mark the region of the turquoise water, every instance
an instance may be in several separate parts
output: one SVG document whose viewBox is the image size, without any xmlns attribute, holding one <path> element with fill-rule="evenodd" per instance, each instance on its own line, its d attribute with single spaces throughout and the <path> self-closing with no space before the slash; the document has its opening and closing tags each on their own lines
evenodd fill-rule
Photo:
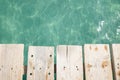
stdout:
<svg viewBox="0 0 120 80">
<path fill-rule="evenodd" d="M 0 0 L 0 43 L 24 43 L 25 45 L 25 53 L 26 51 L 25 57 L 27 57 L 27 47 L 30 45 L 39 45 L 43 46 L 44 45 L 51 46 L 55 46 L 61 44 L 78 45 L 82 45 L 86 43 L 119 43 L 120 41 L 120 1 L 118 0 L 112 0 L 114 1 L 108 0 L 93 0 L 89 1 L 85 0 L 28 0 Z M 25 66 L 27 63 L 27 58 L 25 58 Z"/>
<path fill-rule="evenodd" d="M 61 44 L 68 45 L 82 45 L 86 43 L 110 43 L 108 44 L 115 43 L 120 43 L 120 0 L 89 0 L 91 1 L 85 0 L 0 0 L 0 43 L 21 43 L 25 44 L 25 51 L 24 64 L 27 65 L 27 55 L 28 47 L 29 45 L 54 46 Z"/>
</svg>

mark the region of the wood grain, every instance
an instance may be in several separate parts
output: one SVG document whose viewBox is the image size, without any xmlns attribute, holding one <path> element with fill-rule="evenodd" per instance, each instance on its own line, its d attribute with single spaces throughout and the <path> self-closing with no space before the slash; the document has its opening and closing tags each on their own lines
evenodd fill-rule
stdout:
<svg viewBox="0 0 120 80">
<path fill-rule="evenodd" d="M 83 60 L 82 55 L 82 47 L 80 46 L 74 46 L 60 45 L 61 46 L 57 46 L 57 80 L 83 80 L 83 61 L 82 58 Z"/>
<path fill-rule="evenodd" d="M 28 65 L 27 76 L 27 80 L 54 80 L 54 48 L 53 47 L 49 47 L 35 46 L 30 46 L 29 48 L 28 61 Z"/>
<path fill-rule="evenodd" d="M 113 56 L 114 62 L 115 74 L 116 80 L 120 80 L 120 44 L 112 44 Z"/>
<path fill-rule="evenodd" d="M 22 80 L 23 70 L 23 59 L 24 45 L 22 44 L 0 44 L 0 80 Z"/>
<path fill-rule="evenodd" d="M 86 80 L 113 80 L 112 69 L 111 65 L 111 61 L 110 54 L 109 45 L 105 44 L 85 44 L 84 48 L 85 56 L 84 54 L 85 58 L 85 66 Z"/>
</svg>

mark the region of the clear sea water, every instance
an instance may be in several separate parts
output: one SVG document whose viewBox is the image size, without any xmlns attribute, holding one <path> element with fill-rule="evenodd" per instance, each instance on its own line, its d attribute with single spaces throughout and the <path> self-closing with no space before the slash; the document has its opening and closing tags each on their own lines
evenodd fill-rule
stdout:
<svg viewBox="0 0 120 80">
<path fill-rule="evenodd" d="M 98 43 L 105 44 L 103 43 L 109 44 L 116 43 L 120 43 L 120 0 L 0 0 L 0 43 L 21 43 L 25 44 L 24 64 L 27 65 L 27 58 L 28 46 L 32 45 L 37 46 L 48 46 L 67 45 L 83 45 L 89 43 L 93 44 L 94 43 Z"/>
</svg>

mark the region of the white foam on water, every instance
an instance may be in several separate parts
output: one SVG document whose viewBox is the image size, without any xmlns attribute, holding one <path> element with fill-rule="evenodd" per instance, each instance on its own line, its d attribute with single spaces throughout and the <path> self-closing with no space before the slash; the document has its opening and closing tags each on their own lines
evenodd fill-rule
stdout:
<svg viewBox="0 0 120 80">
<path fill-rule="evenodd" d="M 120 33 L 120 27 L 119 25 L 116 31 L 116 34 L 119 35 Z"/>
<path fill-rule="evenodd" d="M 110 39 L 107 33 L 106 32 L 105 37 L 108 41 L 109 39 L 110 41 Z"/>
<path fill-rule="evenodd" d="M 100 21 L 99 24 L 98 28 L 97 29 L 97 30 L 99 33 L 102 29 L 104 25 L 104 21 Z"/>
</svg>

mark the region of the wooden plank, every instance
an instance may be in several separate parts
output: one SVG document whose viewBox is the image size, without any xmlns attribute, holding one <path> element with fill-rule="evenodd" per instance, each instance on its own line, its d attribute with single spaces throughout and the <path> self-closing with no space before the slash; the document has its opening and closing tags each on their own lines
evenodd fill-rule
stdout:
<svg viewBox="0 0 120 80">
<path fill-rule="evenodd" d="M 111 63 L 110 54 L 109 45 L 105 44 L 87 44 L 84 46 L 85 58 L 85 66 L 86 80 L 113 80 L 112 71 Z"/>
<path fill-rule="evenodd" d="M 23 70 L 23 59 L 24 45 L 22 44 L 0 44 L 0 80 L 22 80 Z"/>
<path fill-rule="evenodd" d="M 27 74 L 27 65 L 25 65 L 24 68 L 24 74 Z M 54 73 L 56 73 L 56 64 L 54 64 Z"/>
<path fill-rule="evenodd" d="M 83 80 L 83 67 L 82 52 L 82 47 L 80 46 L 73 46 L 59 45 L 61 46 L 57 46 L 57 80 Z"/>
<path fill-rule="evenodd" d="M 49 47 L 35 46 L 30 46 L 29 48 L 28 61 L 28 65 L 27 76 L 27 80 L 54 80 L 54 47 Z"/>
<path fill-rule="evenodd" d="M 112 44 L 113 56 L 114 62 L 115 74 L 116 80 L 120 80 L 120 44 Z"/>
</svg>

